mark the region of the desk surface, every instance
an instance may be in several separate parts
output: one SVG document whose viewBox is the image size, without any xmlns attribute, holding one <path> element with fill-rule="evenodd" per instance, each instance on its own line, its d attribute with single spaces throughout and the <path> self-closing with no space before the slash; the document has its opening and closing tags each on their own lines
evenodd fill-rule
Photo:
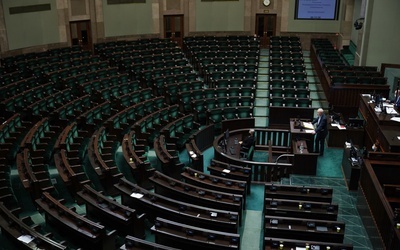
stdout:
<svg viewBox="0 0 400 250">
<path fill-rule="evenodd" d="M 400 123 L 389 120 L 395 115 L 390 115 L 382 113 L 378 113 L 374 111 L 375 103 L 369 103 L 369 97 L 362 97 L 360 103 L 359 110 L 366 122 L 365 129 L 368 135 L 369 139 L 369 144 L 366 144 L 367 148 L 375 142 L 376 139 L 380 140 L 381 148 L 384 152 L 400 152 L 400 141 L 396 136 L 400 136 L 400 132 L 399 127 L 400 127 Z M 399 112 L 399 108 L 395 108 L 398 112 Z"/>
</svg>

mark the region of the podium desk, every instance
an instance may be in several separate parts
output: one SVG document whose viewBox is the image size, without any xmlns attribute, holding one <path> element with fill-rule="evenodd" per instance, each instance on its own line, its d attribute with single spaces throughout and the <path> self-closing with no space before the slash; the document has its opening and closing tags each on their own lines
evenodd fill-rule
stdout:
<svg viewBox="0 0 400 250">
<path fill-rule="evenodd" d="M 303 129 L 295 128 L 294 123 L 295 118 L 291 118 L 293 119 L 290 119 L 290 127 L 291 139 L 294 140 L 302 140 L 306 141 L 308 152 L 314 152 L 314 134 L 310 133 L 307 133 L 305 129 Z"/>
<path fill-rule="evenodd" d="M 294 140 L 292 140 L 292 150 L 294 155 L 293 164 L 293 173 L 295 174 L 310 175 L 316 175 L 317 163 L 317 159 L 319 155 L 320 154 L 316 153 L 309 152 L 307 146 L 306 141 L 302 140 L 298 141 Z M 303 142 L 304 148 L 301 152 L 300 147 L 300 146 Z"/>
</svg>

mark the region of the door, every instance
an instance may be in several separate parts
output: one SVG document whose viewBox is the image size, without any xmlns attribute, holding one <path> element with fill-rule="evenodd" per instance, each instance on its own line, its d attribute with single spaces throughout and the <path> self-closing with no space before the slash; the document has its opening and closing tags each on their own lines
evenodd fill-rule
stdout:
<svg viewBox="0 0 400 250">
<path fill-rule="evenodd" d="M 164 18 L 164 36 L 165 38 L 169 38 L 173 41 L 177 42 L 178 46 L 182 46 L 183 40 L 183 15 L 165 15 Z"/>
<path fill-rule="evenodd" d="M 260 37 L 261 47 L 268 47 L 269 45 L 270 38 L 271 36 L 275 36 L 276 32 L 276 14 L 257 14 L 256 17 L 256 31 L 255 33 Z"/>
<path fill-rule="evenodd" d="M 70 22 L 71 37 L 72 45 L 77 45 L 82 46 L 82 48 L 87 50 L 91 50 L 92 46 L 91 32 L 90 25 L 90 21 L 77 21 L 75 22 Z"/>
</svg>

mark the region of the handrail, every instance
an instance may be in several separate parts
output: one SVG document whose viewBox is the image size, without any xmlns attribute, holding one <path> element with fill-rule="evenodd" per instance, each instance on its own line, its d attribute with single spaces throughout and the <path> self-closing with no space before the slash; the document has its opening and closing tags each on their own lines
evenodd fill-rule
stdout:
<svg viewBox="0 0 400 250">
<path fill-rule="evenodd" d="M 213 143 L 215 155 L 216 159 L 232 164 L 252 168 L 252 181 L 256 181 L 267 182 L 278 180 L 292 171 L 293 164 L 289 163 L 267 162 L 263 162 L 251 161 L 243 159 L 239 159 L 231 156 L 223 152 L 219 147 L 219 141 L 225 136 L 222 134 L 215 139 Z M 287 133 L 289 136 L 290 130 L 270 129 L 255 129 L 255 136 L 259 139 L 257 139 L 256 143 L 262 142 L 261 138 L 268 139 L 265 134 L 270 132 L 275 133 L 273 132 Z M 272 135 L 271 145 L 277 144 L 279 142 L 280 146 L 284 145 L 289 147 L 290 139 L 288 135 L 286 138 L 287 141 L 283 140 L 279 140 L 279 138 L 275 138 L 274 139 Z M 242 129 L 234 130 L 230 131 L 230 136 L 237 134 L 246 134 L 250 128 L 246 128 Z M 292 157 L 292 154 L 287 154 L 287 156 Z M 265 146 L 268 144 L 262 145 Z"/>
</svg>

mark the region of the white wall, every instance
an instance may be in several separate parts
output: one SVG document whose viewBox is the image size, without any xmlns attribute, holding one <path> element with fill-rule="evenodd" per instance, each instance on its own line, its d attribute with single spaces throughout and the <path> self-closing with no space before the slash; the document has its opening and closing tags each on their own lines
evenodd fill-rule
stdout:
<svg viewBox="0 0 400 250">
<path fill-rule="evenodd" d="M 372 7 L 372 15 L 366 18 L 370 18 L 369 34 L 364 39 L 364 43 L 368 43 L 368 47 L 365 55 L 366 59 L 366 65 L 378 66 L 379 68 L 382 63 L 389 63 L 400 64 L 400 58 L 400 1 L 386 0 L 368 0 L 368 8 Z"/>
<path fill-rule="evenodd" d="M 57 8 L 55 0 L 2 0 L 3 7 L 9 47 L 9 50 L 23 48 L 60 42 L 59 31 L 59 26 Z M 10 15 L 9 8 L 12 7 L 16 7 L 34 5 L 38 4 L 51 4 L 51 10 L 16 14 Z"/>
<path fill-rule="evenodd" d="M 204 2 L 200 0 L 196 0 L 196 32 L 213 31 L 244 31 L 244 0 L 232 1 L 224 1 L 208 2 Z"/>
<path fill-rule="evenodd" d="M 144 3 L 115 4 L 109 5 L 107 4 L 107 0 L 103 0 L 103 9 L 104 21 L 105 37 L 124 36 L 142 34 L 153 34 L 152 1 L 149 0 Z"/>
</svg>

